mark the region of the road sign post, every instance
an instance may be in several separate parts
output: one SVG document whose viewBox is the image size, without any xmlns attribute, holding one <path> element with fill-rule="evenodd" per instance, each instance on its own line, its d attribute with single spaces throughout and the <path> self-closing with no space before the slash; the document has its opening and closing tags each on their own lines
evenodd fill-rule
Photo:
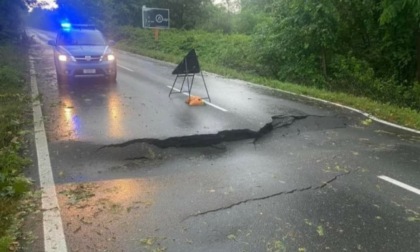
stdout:
<svg viewBox="0 0 420 252">
<path fill-rule="evenodd" d="M 142 24 L 143 28 L 148 28 L 153 29 L 155 42 L 159 40 L 159 29 L 169 29 L 170 26 L 169 9 L 153 8 L 148 8 L 144 5 L 142 8 Z"/>
<path fill-rule="evenodd" d="M 158 41 L 159 39 L 159 29 L 153 28 L 154 32 L 154 37 L 155 41 Z"/>
</svg>

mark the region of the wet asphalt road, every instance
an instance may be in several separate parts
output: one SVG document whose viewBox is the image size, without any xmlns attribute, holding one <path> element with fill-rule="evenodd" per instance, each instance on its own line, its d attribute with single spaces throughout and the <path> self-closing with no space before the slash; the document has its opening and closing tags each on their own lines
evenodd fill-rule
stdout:
<svg viewBox="0 0 420 252">
<path fill-rule="evenodd" d="M 118 83 L 110 84 L 104 81 L 85 80 L 61 86 L 57 85 L 51 49 L 44 42 L 52 34 L 33 30 L 37 35 L 37 43 L 32 51 L 38 76 L 54 177 L 56 183 L 66 239 L 69 251 L 420 251 L 420 196 L 379 179 L 378 175 L 385 175 L 420 189 L 420 136 L 368 121 L 362 116 L 342 109 L 207 73 L 205 77 L 213 103 L 226 111 L 209 106 L 191 107 L 185 104 L 186 95 L 178 94 L 167 96 L 175 76 L 170 75 L 174 65 L 118 51 Z M 205 96 L 202 80 L 197 79 L 192 92 L 197 95 Z"/>
</svg>

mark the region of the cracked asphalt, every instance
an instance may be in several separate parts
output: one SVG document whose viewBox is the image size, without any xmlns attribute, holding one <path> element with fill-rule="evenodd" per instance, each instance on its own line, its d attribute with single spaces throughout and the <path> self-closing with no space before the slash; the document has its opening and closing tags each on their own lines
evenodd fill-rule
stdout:
<svg viewBox="0 0 420 252">
<path fill-rule="evenodd" d="M 326 251 L 420 251 L 420 196 L 379 179 L 378 175 L 386 175 L 420 189 L 420 136 L 373 122 L 353 112 L 212 74 L 204 74 L 213 103 L 228 111 L 224 112 L 210 106 L 190 107 L 185 104 L 186 97 L 181 94 L 168 95 L 174 76 L 171 75 L 174 65 L 119 51 L 117 56 L 120 67 L 116 84 L 108 84 L 104 81 L 85 80 L 61 86 L 57 85 L 51 49 L 44 42 L 53 35 L 47 32 L 31 30 L 38 42 L 31 51 L 35 61 L 39 89 L 41 93 L 51 160 L 67 245 L 70 251 Z M 206 94 L 203 87 L 198 81 L 191 93 L 198 95 Z M 42 251 L 42 244 L 34 244 L 33 251 Z"/>
</svg>

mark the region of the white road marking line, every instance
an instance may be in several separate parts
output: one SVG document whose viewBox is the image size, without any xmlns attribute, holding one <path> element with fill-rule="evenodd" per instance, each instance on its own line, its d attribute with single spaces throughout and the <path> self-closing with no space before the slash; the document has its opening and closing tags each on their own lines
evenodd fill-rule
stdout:
<svg viewBox="0 0 420 252">
<path fill-rule="evenodd" d="M 229 111 L 216 105 L 212 103 L 208 102 L 204 100 L 203 99 L 204 103 L 207 103 L 205 104 L 209 105 L 224 112 L 228 112 Z"/>
<path fill-rule="evenodd" d="M 118 65 L 117 63 L 118 67 L 125 69 L 129 71 L 133 72 L 135 71 L 127 67 L 123 66 L 119 64 Z"/>
<path fill-rule="evenodd" d="M 386 176 L 382 175 L 377 177 L 379 178 L 386 181 L 398 186 L 412 192 L 417 194 L 420 195 L 420 190 L 416 188 L 401 182 Z"/>
<path fill-rule="evenodd" d="M 204 103 L 215 108 L 224 112 L 228 112 L 229 111 L 225 109 L 210 102 L 208 102 L 204 100 L 203 101 Z M 176 88 L 173 88 L 173 90 L 177 91 L 175 92 L 180 92 L 180 90 Z M 184 92 L 182 93 L 187 96 L 188 96 L 188 93 Z M 166 86 L 171 89 L 172 89 L 172 86 Z"/>
<path fill-rule="evenodd" d="M 264 86 L 250 82 L 243 81 L 244 83 L 260 88 L 265 88 L 271 90 L 277 91 L 279 92 L 302 97 L 312 100 L 318 101 L 327 104 L 333 105 L 342 108 L 350 110 L 363 115 L 364 116 L 382 124 L 396 128 L 418 134 L 420 134 L 420 130 L 418 130 L 399 125 L 378 118 L 368 113 L 361 110 L 334 102 L 329 101 L 318 98 L 313 97 L 288 91 L 283 90 L 270 87 Z"/>
<path fill-rule="evenodd" d="M 44 234 L 44 244 L 45 252 L 67 252 L 67 247 L 64 234 L 62 221 L 56 191 L 55 184 L 52 172 L 50 157 L 48 149 L 48 144 L 46 136 L 39 95 L 36 78 L 36 73 L 34 67 L 34 62 L 32 57 L 30 57 L 30 64 L 31 84 L 33 104 L 34 130 L 40 183 L 42 191 L 43 228 Z"/>
</svg>

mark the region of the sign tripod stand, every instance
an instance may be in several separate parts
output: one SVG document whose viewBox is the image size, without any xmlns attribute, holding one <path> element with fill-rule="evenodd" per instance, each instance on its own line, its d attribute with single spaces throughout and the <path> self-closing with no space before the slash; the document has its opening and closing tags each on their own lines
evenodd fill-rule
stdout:
<svg viewBox="0 0 420 252">
<path fill-rule="evenodd" d="M 187 81 L 187 85 L 189 101 L 191 97 L 191 91 L 194 83 L 195 75 L 200 73 L 202 78 L 207 95 L 207 97 L 201 99 L 207 99 L 211 102 L 210 96 L 207 87 L 202 71 L 201 71 L 196 53 L 193 48 L 184 58 L 180 64 L 175 68 L 172 74 L 176 75 L 174 82 L 170 91 L 169 96 L 174 93 L 183 93 L 183 88 L 186 80 Z M 178 91 L 174 91 L 175 84 L 179 77 L 183 77 L 183 81 L 181 87 Z M 191 83 L 189 82 L 191 77 Z"/>
</svg>

